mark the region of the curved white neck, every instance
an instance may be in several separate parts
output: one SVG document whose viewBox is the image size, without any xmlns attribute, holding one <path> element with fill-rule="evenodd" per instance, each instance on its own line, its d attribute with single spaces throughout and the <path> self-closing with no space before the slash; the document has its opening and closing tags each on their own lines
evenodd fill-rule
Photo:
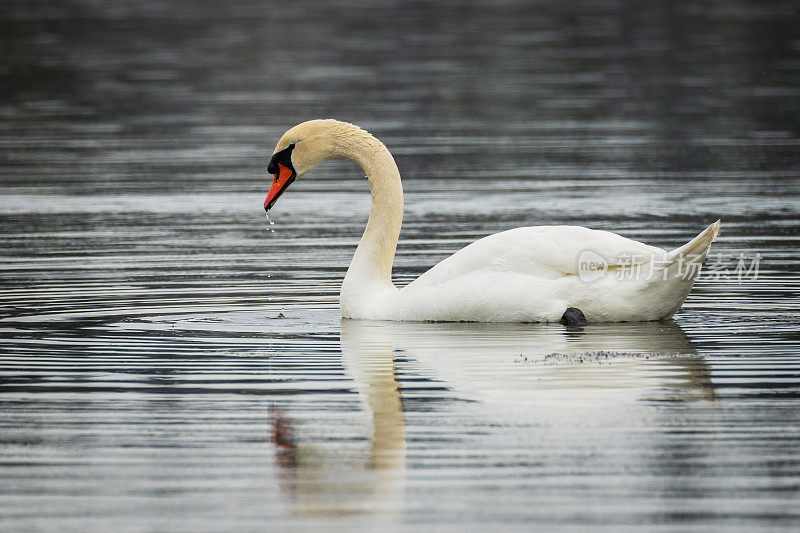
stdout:
<svg viewBox="0 0 800 533">
<path fill-rule="evenodd" d="M 349 267 L 342 286 L 341 295 L 342 309 L 346 317 L 358 314 L 356 309 L 345 309 L 345 307 L 362 306 L 377 292 L 394 289 L 391 279 L 392 267 L 402 222 L 403 212 L 403 192 L 399 172 L 392 156 L 383 144 L 366 132 L 361 130 L 362 135 L 348 137 L 337 144 L 337 156 L 355 161 L 362 167 L 369 181 L 372 199 L 371 209 L 366 228 Z"/>
</svg>

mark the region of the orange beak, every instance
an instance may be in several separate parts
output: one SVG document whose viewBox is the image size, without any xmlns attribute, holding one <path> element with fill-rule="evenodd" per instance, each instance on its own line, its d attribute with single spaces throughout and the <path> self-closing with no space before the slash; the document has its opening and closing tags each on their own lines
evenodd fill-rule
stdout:
<svg viewBox="0 0 800 533">
<path fill-rule="evenodd" d="M 273 182 L 264 203 L 265 211 L 269 211 L 277 201 L 278 199 L 295 179 L 296 175 L 294 171 L 286 166 L 279 163 L 278 165 L 278 172 L 275 174 Z"/>
</svg>

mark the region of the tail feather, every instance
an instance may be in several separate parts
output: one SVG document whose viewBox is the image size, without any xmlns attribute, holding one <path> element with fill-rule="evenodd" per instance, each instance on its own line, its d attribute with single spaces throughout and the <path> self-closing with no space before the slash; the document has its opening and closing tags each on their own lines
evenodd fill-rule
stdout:
<svg viewBox="0 0 800 533">
<path fill-rule="evenodd" d="M 666 263 L 671 264 L 682 259 L 686 262 L 702 262 L 705 258 L 709 250 L 712 243 L 716 238 L 718 234 L 720 226 L 720 220 L 717 220 L 703 231 L 696 237 L 686 244 L 675 249 L 668 253 L 666 257 Z"/>
<path fill-rule="evenodd" d="M 661 293 L 659 297 L 665 302 L 669 302 L 672 306 L 661 318 L 667 318 L 673 315 L 682 305 L 693 286 L 712 243 L 718 234 L 721 222 L 717 220 L 688 243 L 666 254 L 662 269 L 650 284 L 653 289 Z M 658 277 L 665 281 L 657 282 Z"/>
</svg>

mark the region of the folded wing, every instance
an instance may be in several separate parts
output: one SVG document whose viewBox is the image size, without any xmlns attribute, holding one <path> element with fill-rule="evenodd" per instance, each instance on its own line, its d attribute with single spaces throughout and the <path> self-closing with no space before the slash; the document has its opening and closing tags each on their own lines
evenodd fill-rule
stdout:
<svg viewBox="0 0 800 533">
<path fill-rule="evenodd" d="M 575 226 L 537 226 L 517 228 L 488 236 L 472 243 L 436 265 L 411 284 L 417 287 L 442 285 L 457 278 L 480 272 L 509 272 L 533 276 L 543 279 L 554 279 L 578 274 L 580 268 L 587 268 L 587 261 L 601 262 L 610 268 L 626 265 L 645 263 L 664 256 L 664 250 L 610 232 Z"/>
</svg>

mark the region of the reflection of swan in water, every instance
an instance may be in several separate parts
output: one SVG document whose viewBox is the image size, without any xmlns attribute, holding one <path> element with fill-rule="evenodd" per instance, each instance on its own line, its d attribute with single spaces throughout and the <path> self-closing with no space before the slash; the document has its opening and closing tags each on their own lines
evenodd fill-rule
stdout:
<svg viewBox="0 0 800 533">
<path fill-rule="evenodd" d="M 607 424 L 611 415 L 613 423 L 636 424 L 638 401 L 653 399 L 685 400 L 712 397 L 708 367 L 691 347 L 681 329 L 674 323 L 645 323 L 590 327 L 580 332 L 566 333 L 563 327 L 553 326 L 381 322 L 343 320 L 341 326 L 341 349 L 346 371 L 356 382 L 362 405 L 369 418 L 368 446 L 344 448 L 323 440 L 307 438 L 299 431 L 280 446 L 283 489 L 295 514 L 329 517 L 369 514 L 386 521 L 399 506 L 404 490 L 405 468 L 405 430 L 403 409 L 397 377 L 398 359 L 407 360 L 412 372 L 440 382 L 455 395 L 478 401 L 469 403 L 472 414 L 494 421 L 546 426 Z M 288 434 L 292 412 L 276 417 L 277 441 Z M 601 352 L 598 357 L 584 355 Z"/>
<path fill-rule="evenodd" d="M 342 337 L 391 339 L 393 347 L 404 352 L 424 372 L 455 392 L 480 401 L 505 401 L 527 410 L 526 401 L 545 401 L 549 397 L 558 402 L 610 397 L 619 402 L 627 398 L 635 400 L 669 392 L 683 397 L 712 394 L 707 368 L 678 325 L 673 322 L 626 323 L 589 326 L 580 331 L 566 332 L 562 326 L 546 325 L 463 323 L 457 324 L 431 323 L 405 323 L 343 320 Z"/>
<path fill-rule="evenodd" d="M 373 515 L 384 523 L 399 509 L 404 489 L 405 444 L 404 417 L 398 383 L 396 377 L 391 339 L 380 335 L 365 337 L 343 333 L 341 339 L 343 362 L 347 373 L 355 382 L 363 410 L 369 416 L 367 446 L 343 448 L 339 445 L 320 442 L 304 442 L 303 435 L 293 431 L 290 419 L 291 413 L 272 412 L 279 465 L 283 470 L 282 488 L 290 497 L 290 508 L 297 515 L 331 518 L 363 514 Z"/>
</svg>

